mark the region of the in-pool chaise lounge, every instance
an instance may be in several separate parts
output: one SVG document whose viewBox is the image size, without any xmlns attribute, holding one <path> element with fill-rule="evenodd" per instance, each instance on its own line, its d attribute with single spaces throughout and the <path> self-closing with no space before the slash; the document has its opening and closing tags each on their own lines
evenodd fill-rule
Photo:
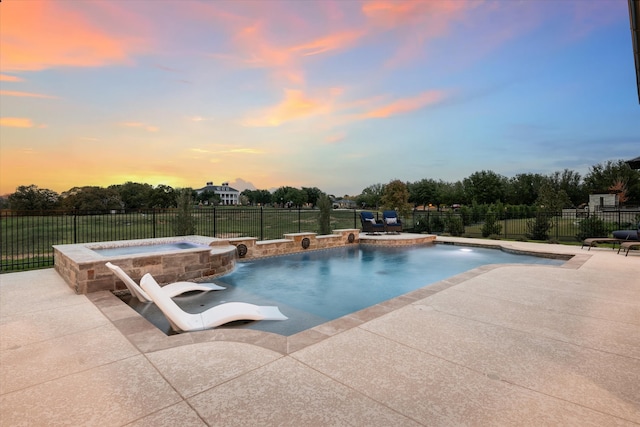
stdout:
<svg viewBox="0 0 640 427">
<path fill-rule="evenodd" d="M 202 284 L 190 282 L 176 282 L 161 287 L 162 291 L 165 293 L 171 298 L 187 292 L 198 291 L 202 291 L 206 292 L 214 290 L 222 290 L 226 288 L 210 283 Z M 121 268 L 108 261 L 105 265 L 118 277 L 122 280 L 130 292 L 141 302 L 152 302 L 152 300 L 136 282 Z"/>
<path fill-rule="evenodd" d="M 148 272 L 141 279 L 140 285 L 166 317 L 174 330 L 187 332 L 214 328 L 226 323 L 238 320 L 287 320 L 288 318 L 282 314 L 276 306 L 258 306 L 253 304 L 238 302 L 228 302 L 210 308 L 201 313 L 193 314 L 183 311 L 162 289 Z"/>
</svg>

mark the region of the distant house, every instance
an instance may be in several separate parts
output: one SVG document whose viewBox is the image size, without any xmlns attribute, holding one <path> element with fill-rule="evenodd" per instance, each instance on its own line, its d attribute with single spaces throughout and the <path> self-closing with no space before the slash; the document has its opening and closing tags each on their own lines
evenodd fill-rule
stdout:
<svg viewBox="0 0 640 427">
<path fill-rule="evenodd" d="M 356 202 L 352 200 L 346 199 L 338 199 L 333 201 L 332 205 L 334 209 L 355 209 L 357 206 Z"/>
<path fill-rule="evenodd" d="M 589 197 L 589 211 L 592 212 L 600 211 L 608 209 L 615 209 L 619 207 L 618 196 L 617 194 L 590 194 Z"/>
<path fill-rule="evenodd" d="M 221 205 L 238 205 L 240 192 L 234 188 L 230 187 L 228 182 L 223 183 L 219 186 L 213 185 L 213 182 L 207 182 L 205 186 L 201 188 L 196 190 L 197 194 L 200 194 L 206 191 L 211 192 L 219 196 L 221 201 Z"/>
</svg>

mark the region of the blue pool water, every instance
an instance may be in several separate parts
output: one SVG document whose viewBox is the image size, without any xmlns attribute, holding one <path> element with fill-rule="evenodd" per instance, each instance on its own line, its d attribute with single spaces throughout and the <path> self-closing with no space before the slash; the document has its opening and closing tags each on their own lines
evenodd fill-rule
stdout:
<svg viewBox="0 0 640 427">
<path fill-rule="evenodd" d="M 355 246 L 275 257 L 239 263 L 235 271 L 212 281 L 228 289 L 201 294 L 194 294 L 173 299 L 186 311 L 194 313 L 223 302 L 240 301 L 263 305 L 277 305 L 283 314 L 290 318 L 286 321 L 236 322 L 224 326 L 263 330 L 287 336 L 417 289 L 482 265 L 514 263 L 561 265 L 565 261 L 525 255 L 511 254 L 500 250 L 439 244 L 398 248 L 370 246 Z M 169 334 L 170 328 L 165 318 L 154 305 L 139 306 L 133 297 L 128 303 L 162 330 Z"/>
</svg>

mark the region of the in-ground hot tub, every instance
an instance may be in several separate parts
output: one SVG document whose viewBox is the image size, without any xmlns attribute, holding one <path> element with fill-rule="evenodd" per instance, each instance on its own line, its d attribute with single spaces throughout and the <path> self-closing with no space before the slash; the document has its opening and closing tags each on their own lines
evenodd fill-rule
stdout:
<svg viewBox="0 0 640 427">
<path fill-rule="evenodd" d="M 225 274 L 234 269 L 237 248 L 226 240 L 201 236 L 181 236 L 183 237 L 132 240 L 81 244 L 54 245 L 54 264 L 56 270 L 77 293 L 84 294 L 101 290 L 117 290 L 126 288 L 105 265 L 106 261 L 122 267 L 136 282 L 146 273 L 151 273 L 159 283 L 205 279 Z"/>
</svg>

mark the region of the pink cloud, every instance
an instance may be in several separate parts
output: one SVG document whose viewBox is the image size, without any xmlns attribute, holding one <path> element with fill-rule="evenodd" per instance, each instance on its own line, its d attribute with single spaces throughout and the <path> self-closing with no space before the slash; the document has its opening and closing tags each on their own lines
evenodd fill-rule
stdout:
<svg viewBox="0 0 640 427">
<path fill-rule="evenodd" d="M 140 47 L 138 40 L 102 29 L 90 21 L 90 14 L 84 14 L 79 10 L 84 6 L 99 6 L 99 3 L 84 4 L 77 8 L 72 3 L 40 1 L 35 0 L 26 2 L 13 2 L 3 5 L 3 17 L 2 21 L 3 35 L 0 41 L 0 57 L 5 70 L 40 70 L 48 68 L 65 66 L 88 67 L 127 63 L 131 53 Z M 100 15 L 100 19 L 105 19 L 104 15 Z"/>
<path fill-rule="evenodd" d="M 440 102 L 445 98 L 446 94 L 444 91 L 433 90 L 425 92 L 414 97 L 406 98 L 398 100 L 384 106 L 368 111 L 361 116 L 364 118 L 384 118 L 417 110 Z"/>
</svg>

